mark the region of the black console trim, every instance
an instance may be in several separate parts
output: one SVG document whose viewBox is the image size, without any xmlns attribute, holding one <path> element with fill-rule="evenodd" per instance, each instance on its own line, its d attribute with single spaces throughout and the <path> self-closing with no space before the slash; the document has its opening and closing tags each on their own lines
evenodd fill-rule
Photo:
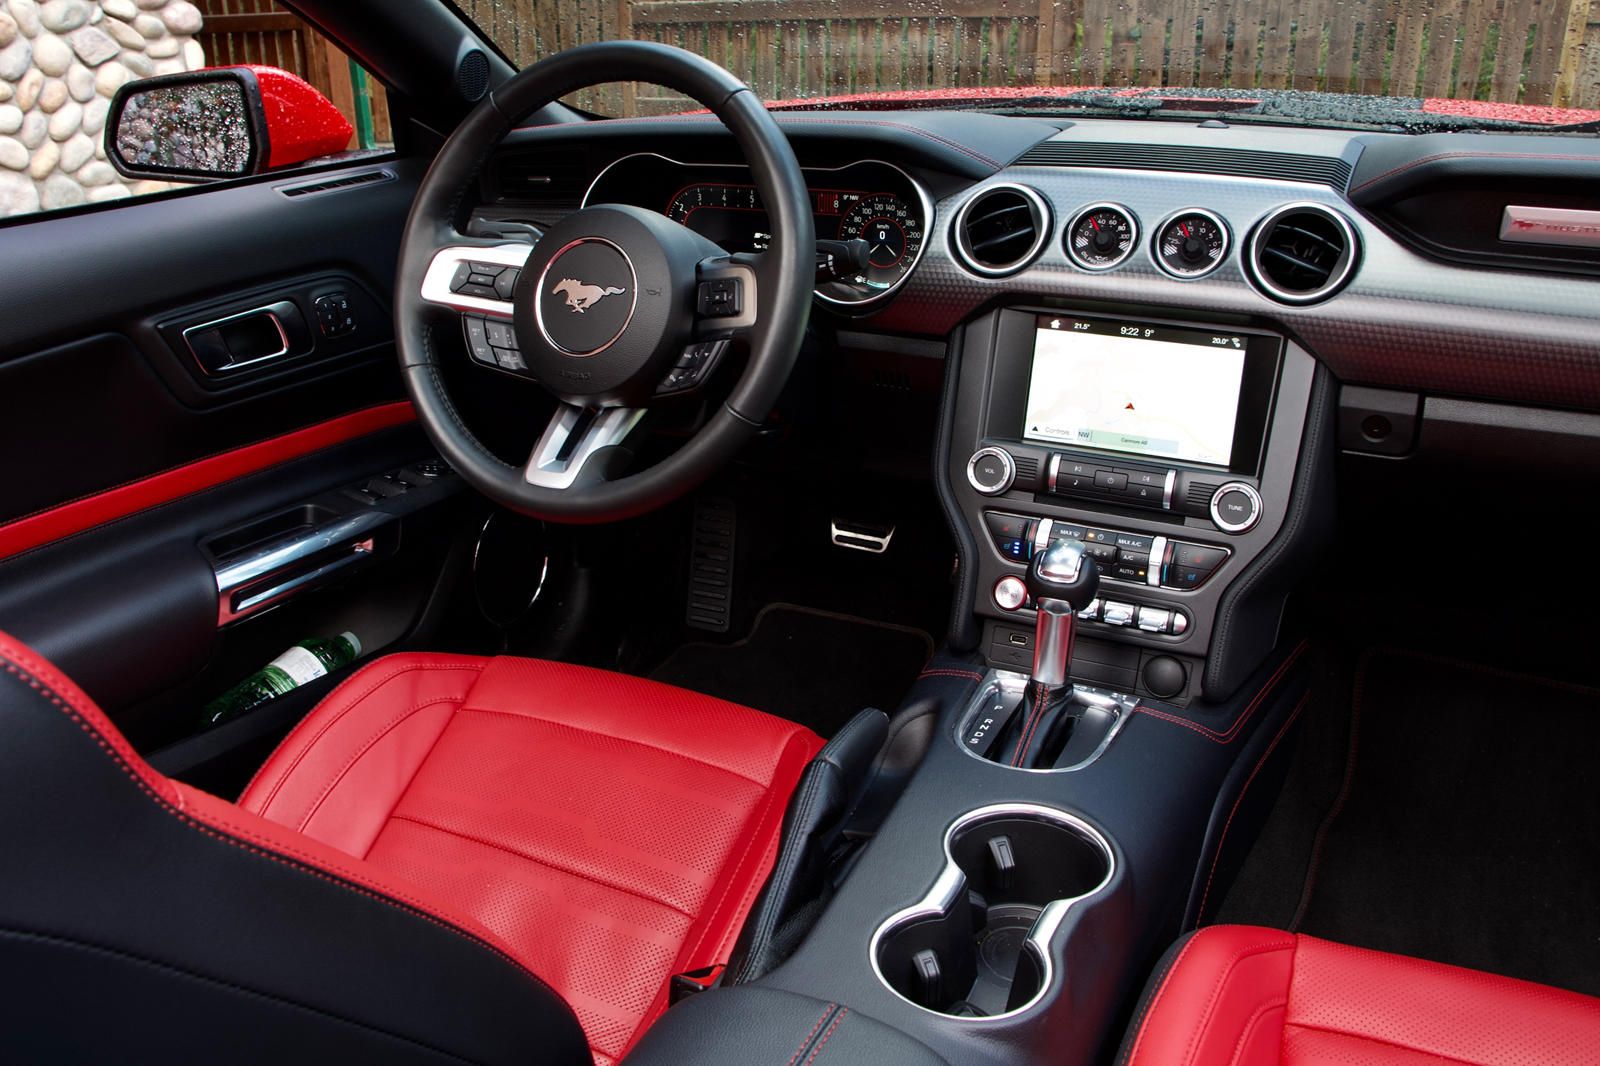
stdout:
<svg viewBox="0 0 1600 1066">
<path fill-rule="evenodd" d="M 962 352 L 969 326 L 962 326 L 952 332 L 945 356 L 945 371 L 937 429 L 933 481 L 940 504 L 956 547 L 958 559 L 947 644 L 956 653 L 970 652 L 979 646 L 979 627 L 976 619 L 977 573 L 976 562 L 978 547 L 973 531 L 966 520 L 952 489 L 948 475 L 960 390 L 959 386 L 962 363 Z"/>
</svg>

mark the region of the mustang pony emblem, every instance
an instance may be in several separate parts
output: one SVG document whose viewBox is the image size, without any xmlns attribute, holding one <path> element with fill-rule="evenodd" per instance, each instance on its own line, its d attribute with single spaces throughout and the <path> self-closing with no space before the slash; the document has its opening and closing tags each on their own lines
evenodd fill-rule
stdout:
<svg viewBox="0 0 1600 1066">
<path fill-rule="evenodd" d="M 584 314 L 586 309 L 607 296 L 624 294 L 626 290 L 618 287 L 605 287 L 583 283 L 573 278 L 563 278 L 551 289 L 551 295 L 565 294 L 567 305 L 574 313 Z"/>
</svg>

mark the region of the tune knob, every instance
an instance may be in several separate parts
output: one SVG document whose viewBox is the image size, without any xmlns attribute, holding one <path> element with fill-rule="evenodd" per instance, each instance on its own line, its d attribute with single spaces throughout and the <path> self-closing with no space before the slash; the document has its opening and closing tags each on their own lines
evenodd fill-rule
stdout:
<svg viewBox="0 0 1600 1066">
<path fill-rule="evenodd" d="M 1015 464 L 1010 454 L 1003 449 L 991 446 L 979 449 L 971 457 L 967 466 L 967 478 L 972 487 L 981 494 L 989 496 L 1000 495 L 1011 487 L 1015 479 Z"/>
<path fill-rule="evenodd" d="M 1217 489 L 1210 502 L 1210 516 L 1218 529 L 1231 534 L 1241 534 L 1253 528 L 1261 517 L 1262 501 L 1258 492 L 1248 484 L 1236 481 L 1224 484 Z"/>
</svg>

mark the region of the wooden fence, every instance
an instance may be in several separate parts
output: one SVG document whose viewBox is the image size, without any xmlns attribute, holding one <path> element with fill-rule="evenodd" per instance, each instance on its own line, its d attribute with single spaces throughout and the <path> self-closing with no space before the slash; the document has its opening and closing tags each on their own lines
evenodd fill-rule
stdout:
<svg viewBox="0 0 1600 1066">
<path fill-rule="evenodd" d="M 1276 88 L 1600 107 L 1600 0 L 926 0 L 910 3 L 867 0 L 463 0 L 462 6 L 520 64 L 585 41 L 630 37 L 679 44 L 721 62 L 769 98 L 944 87 L 1057 85 Z M 682 99 L 646 86 L 599 90 L 577 101 L 609 113 L 650 113 L 683 107 Z"/>
<path fill-rule="evenodd" d="M 204 16 L 202 30 L 196 35 L 210 65 L 260 64 L 286 69 L 305 79 L 336 105 L 356 130 L 348 147 L 355 148 L 391 142 L 387 97 L 381 84 L 369 78 L 352 65 L 345 53 L 300 19 L 271 0 L 194 0 Z"/>
</svg>

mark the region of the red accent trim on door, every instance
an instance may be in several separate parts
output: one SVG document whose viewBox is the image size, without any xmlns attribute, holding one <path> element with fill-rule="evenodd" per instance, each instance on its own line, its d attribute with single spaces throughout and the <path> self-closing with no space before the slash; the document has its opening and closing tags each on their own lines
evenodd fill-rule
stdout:
<svg viewBox="0 0 1600 1066">
<path fill-rule="evenodd" d="M 372 433 L 413 422 L 416 416 L 410 402 L 397 402 L 361 410 L 285 434 L 179 466 L 132 482 L 0 524 L 0 560 L 128 516 Z"/>
</svg>

